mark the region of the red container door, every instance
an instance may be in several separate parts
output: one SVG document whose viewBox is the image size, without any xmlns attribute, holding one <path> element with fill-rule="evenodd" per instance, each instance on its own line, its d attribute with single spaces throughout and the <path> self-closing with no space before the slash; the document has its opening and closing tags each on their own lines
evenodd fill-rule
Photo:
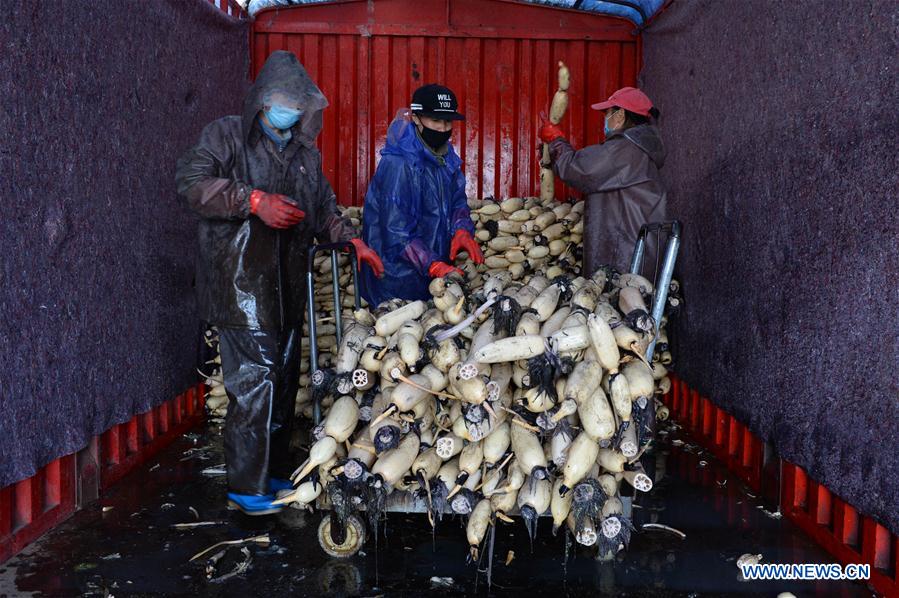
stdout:
<svg viewBox="0 0 899 598">
<path fill-rule="evenodd" d="M 343 205 L 361 205 L 389 125 L 399 109 L 408 105 L 413 89 L 426 83 L 440 82 L 454 89 L 467 120 L 454 130 L 453 143 L 465 163 L 469 197 L 535 195 L 539 188 L 537 153 L 538 112 L 546 111 L 557 86 L 557 61 L 563 60 L 571 70 L 570 106 L 562 125 L 575 147 L 596 143 L 601 139 L 602 115 L 588 107 L 623 86 L 635 84 L 640 61 L 640 42 L 631 23 L 622 19 L 501 0 L 353 0 L 346 2 L 268 10 L 257 14 L 251 38 L 253 77 L 273 50 L 293 51 L 330 100 L 319 142 L 323 155 L 325 172 Z M 575 193 L 558 183 L 557 197 Z"/>
</svg>

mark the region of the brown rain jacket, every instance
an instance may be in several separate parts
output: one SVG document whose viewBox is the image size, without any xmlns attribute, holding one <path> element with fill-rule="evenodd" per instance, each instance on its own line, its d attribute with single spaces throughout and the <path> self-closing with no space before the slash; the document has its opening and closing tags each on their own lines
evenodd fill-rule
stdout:
<svg viewBox="0 0 899 598">
<path fill-rule="evenodd" d="M 658 172 L 664 161 L 665 152 L 659 132 L 654 125 L 645 124 L 614 133 L 602 144 L 589 146 L 577 151 L 563 138 L 551 142 L 550 149 L 554 171 L 563 181 L 586 194 L 584 238 L 584 275 L 592 275 L 599 266 L 608 264 L 623 272 L 628 269 L 636 240 L 641 226 L 646 223 L 663 221 L 666 217 L 666 192 Z M 656 262 L 656 243 L 648 238 L 645 255 L 646 272 L 653 273 Z"/>
<path fill-rule="evenodd" d="M 335 195 L 322 170 L 321 156 L 315 145 L 327 100 L 292 53 L 281 51 L 271 54 L 245 99 L 242 116 L 228 116 L 210 123 L 202 132 L 198 144 L 183 155 L 177 164 L 176 181 L 178 193 L 200 217 L 197 286 L 200 317 L 214 325 L 269 330 L 277 330 L 301 325 L 305 303 L 305 278 L 308 248 L 316 238 L 319 242 L 345 241 L 358 235 L 350 224 L 337 213 Z M 299 123 L 292 128 L 292 139 L 282 153 L 261 129 L 257 119 L 266 94 L 277 89 L 298 98 L 305 111 Z M 290 196 L 306 215 L 302 222 L 287 230 L 272 229 L 249 211 L 249 196 L 253 189 Z"/>
</svg>

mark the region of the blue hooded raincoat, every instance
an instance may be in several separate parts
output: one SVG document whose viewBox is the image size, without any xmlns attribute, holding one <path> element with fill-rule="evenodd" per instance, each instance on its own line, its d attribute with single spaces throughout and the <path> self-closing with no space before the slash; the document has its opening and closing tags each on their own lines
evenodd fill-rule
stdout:
<svg viewBox="0 0 899 598">
<path fill-rule="evenodd" d="M 450 143 L 444 156 L 437 156 L 427 148 L 418 135 L 414 124 L 401 115 L 390 125 L 385 148 L 381 152 L 382 157 L 367 190 L 364 207 L 363 241 L 381 257 L 385 270 L 383 277 L 378 279 L 368 265 L 362 265 L 362 295 L 372 307 L 390 298 L 429 299 L 429 265 L 435 261 L 448 261 L 451 240 L 457 230 L 462 229 L 475 233 L 465 193 L 465 179 L 461 169 L 461 161 Z"/>
</svg>

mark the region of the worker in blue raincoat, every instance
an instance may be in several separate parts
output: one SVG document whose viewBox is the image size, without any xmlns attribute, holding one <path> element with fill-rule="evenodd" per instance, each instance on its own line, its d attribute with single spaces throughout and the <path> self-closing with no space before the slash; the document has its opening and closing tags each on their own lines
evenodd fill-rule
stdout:
<svg viewBox="0 0 899 598">
<path fill-rule="evenodd" d="M 362 266 L 362 295 L 372 307 L 390 298 L 429 299 L 428 287 L 430 279 L 461 271 L 452 265 L 459 251 L 465 251 L 475 263 L 483 263 L 483 256 L 473 236 L 474 227 L 468 206 L 461 160 L 450 143 L 453 122 L 465 119 L 457 110 L 458 104 L 454 93 L 445 87 L 431 83 L 416 90 L 409 110 L 402 110 L 390 126 L 380 162 L 367 190 L 364 207 L 363 240 L 383 260 L 384 274 L 379 279 L 371 267 Z"/>
</svg>

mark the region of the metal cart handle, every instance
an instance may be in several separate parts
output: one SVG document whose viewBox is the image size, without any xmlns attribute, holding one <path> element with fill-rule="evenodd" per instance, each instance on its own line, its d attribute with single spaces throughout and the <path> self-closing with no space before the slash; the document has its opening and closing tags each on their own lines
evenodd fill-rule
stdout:
<svg viewBox="0 0 899 598">
<path fill-rule="evenodd" d="M 350 241 L 315 245 L 310 248 L 307 260 L 307 311 L 309 331 L 310 353 L 310 375 L 318 370 L 317 326 L 316 321 L 314 284 L 314 257 L 321 251 L 331 251 L 331 269 L 333 290 L 336 333 L 337 342 L 340 343 L 342 336 L 341 308 L 342 306 L 339 279 L 338 251 L 349 251 L 352 265 L 353 283 L 355 289 L 354 298 L 355 310 L 360 309 L 361 304 L 358 280 L 358 269 L 355 246 Z M 321 418 L 321 408 L 319 402 L 315 401 L 313 407 L 313 420 L 315 425 L 319 425 Z"/>
<path fill-rule="evenodd" d="M 680 244 L 683 227 L 682 223 L 677 220 L 667 222 L 651 223 L 642 225 L 636 242 L 630 266 L 630 272 L 639 274 L 640 266 L 644 257 L 646 236 L 650 232 L 668 232 L 668 237 L 661 271 L 654 283 L 654 295 L 651 311 L 651 315 L 656 325 L 656 334 L 647 349 L 646 360 L 651 363 L 658 335 L 658 330 L 666 302 Z"/>
</svg>

